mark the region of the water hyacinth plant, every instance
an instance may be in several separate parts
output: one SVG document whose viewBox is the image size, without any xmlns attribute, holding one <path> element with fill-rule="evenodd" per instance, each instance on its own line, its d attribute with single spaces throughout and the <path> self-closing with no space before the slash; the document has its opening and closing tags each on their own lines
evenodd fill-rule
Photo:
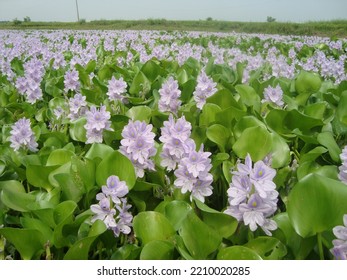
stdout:
<svg viewBox="0 0 347 280">
<path fill-rule="evenodd" d="M 317 37 L 226 33 L 135 31 L 22 31 L 0 31 L 0 245 L 0 258 L 15 259 L 188 259 L 223 260 L 246 259 L 346 259 L 346 238 L 347 188 L 346 183 L 347 107 L 346 40 Z"/>
</svg>

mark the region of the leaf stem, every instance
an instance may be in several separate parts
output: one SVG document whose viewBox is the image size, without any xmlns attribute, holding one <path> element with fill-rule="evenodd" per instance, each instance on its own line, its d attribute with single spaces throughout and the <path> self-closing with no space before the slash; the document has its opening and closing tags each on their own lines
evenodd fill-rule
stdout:
<svg viewBox="0 0 347 280">
<path fill-rule="evenodd" d="M 320 260 L 324 260 L 324 255 L 323 248 L 322 237 L 321 233 L 317 233 L 317 238 L 318 248 L 319 252 Z"/>
</svg>

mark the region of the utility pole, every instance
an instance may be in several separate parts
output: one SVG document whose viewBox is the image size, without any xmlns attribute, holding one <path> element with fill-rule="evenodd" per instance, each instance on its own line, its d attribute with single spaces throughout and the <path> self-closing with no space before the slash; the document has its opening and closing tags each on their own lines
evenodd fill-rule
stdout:
<svg viewBox="0 0 347 280">
<path fill-rule="evenodd" d="M 77 17 L 78 23 L 80 21 L 79 16 L 78 2 L 79 1 L 75 0 L 76 5 Z"/>
</svg>

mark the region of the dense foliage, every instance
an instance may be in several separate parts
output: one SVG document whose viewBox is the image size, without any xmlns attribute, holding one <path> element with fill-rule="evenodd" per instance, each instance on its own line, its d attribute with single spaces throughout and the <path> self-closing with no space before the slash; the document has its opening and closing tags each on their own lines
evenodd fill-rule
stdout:
<svg viewBox="0 0 347 280">
<path fill-rule="evenodd" d="M 342 150 L 347 143 L 347 41 L 316 37 L 278 36 L 187 32 L 57 31 L 0 31 L 0 258 L 15 259 L 317 259 L 347 259 L 347 202 L 347 149 Z"/>
</svg>

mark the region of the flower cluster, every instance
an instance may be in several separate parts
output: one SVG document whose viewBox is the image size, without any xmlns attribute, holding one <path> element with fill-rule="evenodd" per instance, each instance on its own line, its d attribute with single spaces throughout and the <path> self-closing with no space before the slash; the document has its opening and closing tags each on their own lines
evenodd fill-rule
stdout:
<svg viewBox="0 0 347 280">
<path fill-rule="evenodd" d="M 127 84 L 126 83 L 121 76 L 120 80 L 119 78 L 118 80 L 113 76 L 111 80 L 109 80 L 108 85 L 108 90 L 107 95 L 109 100 L 111 101 L 115 101 L 119 100 L 119 101 L 123 102 L 124 98 L 124 94 L 126 93 Z"/>
<path fill-rule="evenodd" d="M 177 188 L 180 188 L 182 193 L 191 192 L 190 199 L 195 198 L 203 202 L 205 201 L 205 197 L 212 195 L 212 188 L 213 176 L 209 172 L 212 166 L 210 157 L 211 153 L 203 151 L 203 146 L 202 144 L 199 151 L 195 151 L 195 144 L 193 140 L 190 148 L 190 152 L 185 155 L 180 161 L 177 168 L 174 173 L 176 177 L 174 184 Z"/>
<path fill-rule="evenodd" d="M 178 87 L 178 82 L 171 77 L 169 77 L 169 79 L 164 83 L 159 91 L 160 97 L 158 104 L 159 110 L 159 111 L 164 112 L 170 112 L 176 114 L 181 104 L 181 102 L 179 99 L 181 92 Z"/>
<path fill-rule="evenodd" d="M 112 131 L 110 117 L 110 113 L 107 111 L 105 106 L 101 106 L 99 110 L 94 106 L 92 106 L 89 111 L 86 112 L 87 124 L 83 127 L 86 129 L 87 133 L 86 132 L 87 139 L 86 144 L 93 143 L 102 143 L 103 139 L 103 134 L 104 130 L 107 130 Z"/>
<path fill-rule="evenodd" d="M 31 124 L 30 120 L 25 118 L 21 118 L 11 127 L 12 129 L 10 133 L 11 134 L 10 139 L 11 144 L 9 145 L 16 151 L 17 151 L 21 148 L 26 148 L 33 152 L 37 151 L 38 143 L 36 142 L 34 134 L 31 128 Z"/>
<path fill-rule="evenodd" d="M 207 75 L 203 70 L 199 75 L 197 79 L 198 84 L 197 85 L 194 92 L 193 93 L 195 102 L 196 101 L 198 109 L 202 109 L 206 102 L 206 99 L 211 96 L 217 91 L 216 87 L 217 83 L 213 82 L 213 80 L 207 76 Z"/>
<path fill-rule="evenodd" d="M 118 176 L 111 175 L 107 180 L 106 185 L 102 186 L 102 192 L 97 194 L 96 198 L 100 203 L 91 205 L 91 210 L 95 215 L 92 217 L 91 222 L 95 222 L 97 220 L 102 220 L 105 224 L 107 228 L 112 230 L 115 236 L 118 237 L 122 233 L 128 235 L 131 231 L 132 221 L 133 217 L 131 213 L 127 211 L 131 208 L 131 205 L 127 204 L 127 200 L 125 197 L 128 193 L 128 188 L 125 182 L 119 180 Z"/>
<path fill-rule="evenodd" d="M 33 104 L 38 100 L 42 99 L 42 91 L 40 86 L 43 76 L 45 72 L 43 65 L 41 61 L 35 58 L 34 58 L 24 64 L 24 73 L 25 73 L 24 77 L 18 77 L 16 81 L 16 87 L 19 93 L 20 94 L 25 96 L 28 103 Z"/>
<path fill-rule="evenodd" d="M 334 246 L 331 250 L 332 253 L 336 259 L 341 260 L 347 260 L 347 215 L 346 213 L 343 217 L 344 226 L 337 226 L 333 228 L 333 232 L 337 239 L 333 240 L 332 242 Z"/>
<path fill-rule="evenodd" d="M 144 170 L 155 170 L 154 162 L 149 158 L 155 156 L 156 152 L 156 148 L 154 146 L 154 140 L 155 134 L 151 131 L 153 127 L 151 124 L 147 124 L 143 120 L 142 122 L 137 120 L 135 122 L 129 119 L 129 123 L 123 128 L 120 152 L 126 156 L 131 160 L 134 165 L 137 177 L 143 178 L 144 174 Z"/>
<path fill-rule="evenodd" d="M 74 69 L 72 70 L 66 71 L 65 75 L 64 76 L 64 80 L 65 92 L 66 92 L 70 91 L 68 90 L 75 91 L 79 90 L 80 86 L 79 77 L 78 71 Z"/>
<path fill-rule="evenodd" d="M 342 162 L 342 164 L 339 168 L 339 172 L 338 177 L 340 180 L 342 182 L 346 184 L 347 184 L 347 146 L 345 146 L 340 155 L 340 158 Z"/>
<path fill-rule="evenodd" d="M 70 98 L 69 101 L 69 111 L 70 111 L 68 116 L 71 121 L 77 120 L 79 118 L 85 115 L 87 107 L 86 97 L 78 93 L 79 94 L 75 94 L 74 97 Z"/>
<path fill-rule="evenodd" d="M 285 104 L 284 103 L 282 99 L 283 97 L 283 92 L 280 86 L 278 84 L 276 87 L 268 86 L 268 87 L 264 89 L 264 99 L 260 102 L 264 103 L 265 102 L 269 102 L 273 104 L 275 104 L 280 107 L 281 107 Z"/>
<path fill-rule="evenodd" d="M 232 172 L 233 176 L 228 191 L 227 190 L 229 206 L 224 212 L 234 217 L 239 221 L 243 221 L 245 225 L 249 225 L 249 227 L 253 232 L 260 226 L 266 234 L 271 236 L 271 230 L 275 230 L 277 226 L 276 222 L 270 219 L 269 217 L 274 214 L 277 209 L 278 193 L 276 190 L 276 186 L 273 180 L 276 174 L 275 170 L 262 161 L 257 161 L 252 167 L 252 159 L 248 153 L 244 164 L 238 162 L 237 171 Z"/>
<path fill-rule="evenodd" d="M 184 116 L 183 116 L 175 121 L 172 115 L 170 113 L 169 120 L 164 122 L 164 127 L 161 128 L 161 135 L 159 139 L 163 144 L 163 148 L 161 154 L 161 165 L 169 171 L 176 169 L 177 165 L 184 156 L 188 155 L 194 145 L 194 141 L 190 138 L 191 132 L 192 127 L 190 123 L 186 121 Z"/>
</svg>

